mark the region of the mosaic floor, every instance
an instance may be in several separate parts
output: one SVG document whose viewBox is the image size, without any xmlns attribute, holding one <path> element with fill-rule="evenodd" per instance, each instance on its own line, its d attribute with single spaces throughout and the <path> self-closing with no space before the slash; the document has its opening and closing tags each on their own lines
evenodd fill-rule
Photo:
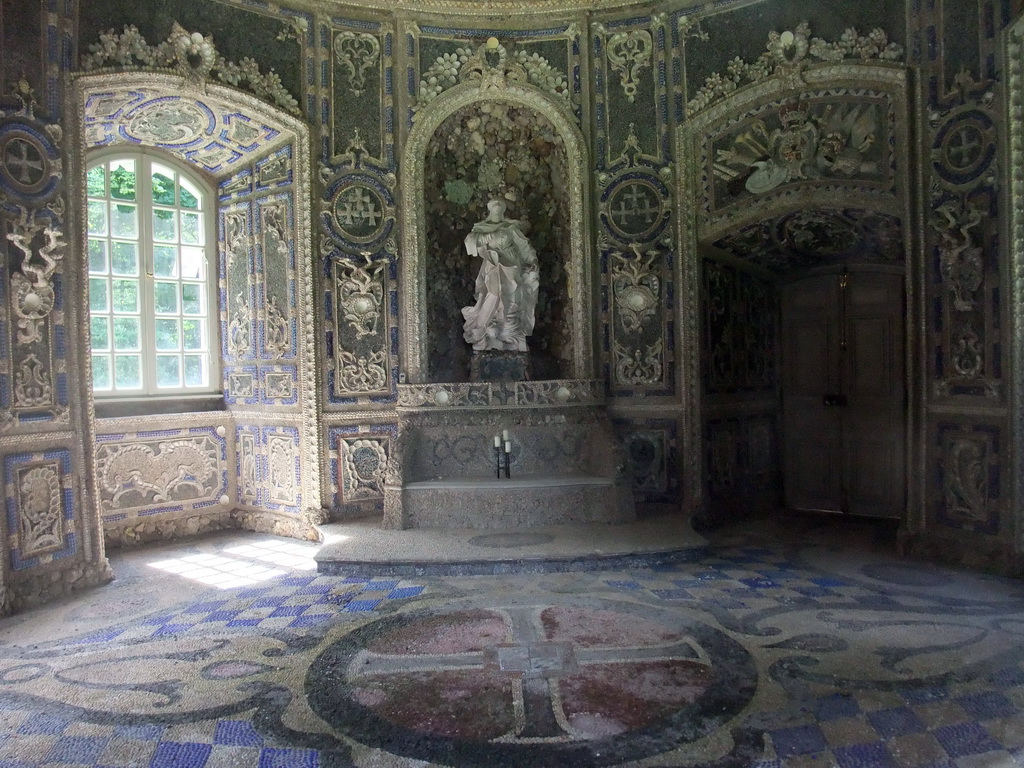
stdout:
<svg viewBox="0 0 1024 768">
<path fill-rule="evenodd" d="M 57 605 L 0 620 L 0 767 L 85 766 L 177 768 L 455 767 L 696 766 L 769 768 L 783 766 L 1002 768 L 1024 763 L 1024 584 L 892 557 L 892 532 L 858 522 L 811 519 L 754 523 L 710 536 L 708 552 L 699 561 L 617 570 L 522 575 L 401 578 L 318 575 L 313 568 L 314 545 L 252 534 L 221 536 L 112 557 L 118 581 Z"/>
</svg>

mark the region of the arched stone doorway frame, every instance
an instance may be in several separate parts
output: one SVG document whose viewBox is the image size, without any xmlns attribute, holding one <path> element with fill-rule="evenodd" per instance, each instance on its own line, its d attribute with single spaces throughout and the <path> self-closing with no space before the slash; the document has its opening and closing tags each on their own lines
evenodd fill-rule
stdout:
<svg viewBox="0 0 1024 768">
<path fill-rule="evenodd" d="M 570 243 L 571 263 L 567 269 L 569 294 L 572 300 L 572 379 L 589 379 L 594 376 L 593 265 L 589 260 L 592 250 L 591 228 L 587 214 L 590 209 L 589 181 L 586 174 L 590 166 L 585 141 L 568 104 L 533 86 L 503 81 L 497 83 L 486 78 L 478 82 L 464 82 L 439 95 L 418 112 L 402 153 L 402 205 L 403 248 L 401 258 L 400 342 L 399 346 L 401 370 L 409 384 L 426 384 L 428 348 L 419 342 L 426 334 L 426 278 L 424 251 L 427 242 L 425 214 L 426 150 L 436 131 L 447 118 L 464 107 L 487 102 L 496 102 L 532 109 L 550 121 L 563 141 L 567 153 L 570 220 Z"/>
<path fill-rule="evenodd" d="M 924 253 L 921 239 L 913 234 L 919 223 L 912 210 L 909 158 L 907 152 L 894 151 L 894 191 L 884 196 L 873 191 L 842 189 L 838 200 L 836 190 L 806 186 L 790 194 L 773 196 L 740 212 L 713 219 L 705 210 L 708 173 L 705 137 L 732 118 L 752 111 L 775 100 L 827 94 L 831 89 L 870 89 L 887 94 L 895 116 L 891 139 L 897 148 L 910 146 L 907 75 L 902 65 L 844 63 L 809 66 L 798 72 L 787 72 L 739 89 L 681 124 L 677 131 L 677 154 L 682 170 L 677 177 L 679 206 L 677 220 L 682 255 L 680 267 L 680 383 L 683 403 L 681 431 L 683 464 L 680 468 L 684 510 L 691 514 L 702 513 L 706 504 L 701 363 L 701 275 L 704 245 L 726 230 L 811 206 L 855 208 L 898 216 L 903 223 L 907 323 L 905 327 L 905 380 L 908 403 L 905 437 L 906 477 L 908 482 L 904 528 L 916 531 L 924 522 L 925 475 L 923 471 L 925 382 L 922 374 L 924 363 Z"/>
<path fill-rule="evenodd" d="M 119 72 L 105 71 L 73 75 L 68 92 L 74 116 L 68 138 L 68 171 L 72 229 L 80 254 L 88 254 L 84 206 L 74 202 L 86 200 L 85 173 L 88 152 L 96 147 L 141 146 L 163 152 L 195 170 L 208 181 L 215 193 L 213 215 L 221 205 L 217 183 L 231 177 L 235 172 L 290 145 L 294 147 L 292 162 L 294 198 L 294 266 L 296 287 L 294 315 L 298 321 L 295 348 L 297 419 L 287 419 L 288 425 L 298 421 L 296 448 L 298 455 L 320 454 L 320 459 L 304 462 L 297 478 L 297 490 L 301 495 L 301 514 L 285 516 L 266 509 L 267 520 L 250 519 L 243 525 L 270 530 L 283 521 L 293 526 L 287 533 L 309 539 L 321 508 L 330 501 L 323 498 L 321 479 L 327 460 L 326 453 L 317 449 L 320 443 L 315 341 L 314 266 L 311 233 L 312 214 L 309 128 L 304 121 L 255 96 L 225 85 L 163 72 L 141 71 Z M 146 94 L 147 101 L 168 98 L 214 102 L 226 108 L 225 114 L 269 127 L 264 143 L 241 152 L 222 169 L 214 170 L 167 146 L 121 137 L 122 141 L 100 144 L 86 132 L 86 100 L 114 91 L 133 90 Z M 91 374 L 87 364 L 83 376 L 88 425 L 87 447 L 95 443 L 96 429 L 95 404 L 91 389 Z M 88 258 L 79 256 L 77 300 L 88 314 Z M 240 504 L 237 475 L 228 485 L 230 496 L 218 500 L 220 506 L 206 506 L 211 512 L 221 508 L 229 510 Z M 191 414 L 181 421 L 188 426 L 197 426 L 203 421 L 201 415 Z M 227 466 L 230 477 L 235 470 L 234 449 L 229 449 Z M 222 296 L 218 304 L 223 334 L 223 273 L 220 278 Z M 94 455 L 89 457 L 90 475 L 94 477 L 97 469 Z M 95 505 L 100 506 L 99 492 L 93 492 Z M 233 446 L 234 436 L 229 436 L 228 444 Z M 102 529 L 102 513 L 98 518 Z"/>
</svg>

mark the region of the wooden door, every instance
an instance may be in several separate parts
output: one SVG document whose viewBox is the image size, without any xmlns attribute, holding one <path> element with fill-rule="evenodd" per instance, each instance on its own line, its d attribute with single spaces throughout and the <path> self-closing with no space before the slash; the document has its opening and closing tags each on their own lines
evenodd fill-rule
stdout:
<svg viewBox="0 0 1024 768">
<path fill-rule="evenodd" d="M 783 290 L 782 347 L 783 462 L 785 501 L 790 508 L 900 518 L 904 504 L 905 386 L 903 372 L 904 313 L 902 275 L 868 271 L 810 276 L 787 285 Z"/>
</svg>

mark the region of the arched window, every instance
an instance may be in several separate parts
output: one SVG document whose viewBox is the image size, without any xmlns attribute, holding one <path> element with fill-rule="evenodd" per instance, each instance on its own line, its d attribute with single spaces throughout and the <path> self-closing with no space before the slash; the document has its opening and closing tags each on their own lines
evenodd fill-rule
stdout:
<svg viewBox="0 0 1024 768">
<path fill-rule="evenodd" d="M 204 184 L 164 157 L 131 149 L 94 157 L 87 170 L 89 289 L 93 391 L 97 398 L 211 393 L 220 389 L 217 351 L 215 238 L 213 234 L 214 196 Z"/>
</svg>

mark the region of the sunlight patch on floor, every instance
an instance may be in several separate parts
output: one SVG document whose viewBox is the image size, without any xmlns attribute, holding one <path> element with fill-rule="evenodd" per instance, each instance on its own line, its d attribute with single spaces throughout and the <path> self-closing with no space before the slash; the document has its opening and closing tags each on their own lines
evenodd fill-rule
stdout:
<svg viewBox="0 0 1024 768">
<path fill-rule="evenodd" d="M 229 589 L 254 584 L 285 575 L 287 571 L 271 568 L 258 563 L 210 554 L 196 554 L 149 563 L 151 567 L 195 581 L 222 589 Z"/>
<path fill-rule="evenodd" d="M 222 551 L 228 554 L 274 564 L 292 570 L 316 570 L 316 563 L 312 557 L 315 551 L 310 546 L 291 542 L 268 539 L 268 540 L 227 548 Z"/>
</svg>

